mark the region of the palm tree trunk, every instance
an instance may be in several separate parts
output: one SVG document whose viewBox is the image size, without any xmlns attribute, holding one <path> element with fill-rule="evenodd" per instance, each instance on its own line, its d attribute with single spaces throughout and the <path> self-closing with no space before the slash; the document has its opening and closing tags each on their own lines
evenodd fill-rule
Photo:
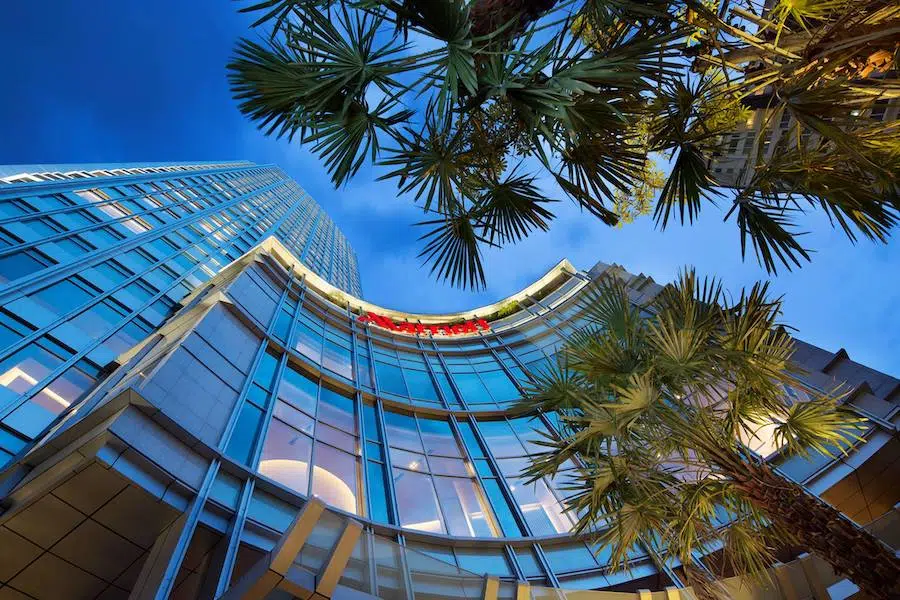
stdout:
<svg viewBox="0 0 900 600">
<path fill-rule="evenodd" d="M 850 579 L 869 597 L 886 600 L 900 598 L 900 562 L 895 553 L 873 535 L 857 526 L 838 511 L 817 497 L 807 492 L 803 487 L 776 474 L 768 465 L 754 464 L 741 460 L 745 468 L 740 468 L 735 460 L 729 465 L 718 465 L 726 470 L 749 500 L 775 524 L 794 535 L 801 545 L 828 562 L 836 572 Z"/>
<path fill-rule="evenodd" d="M 513 20 L 518 21 L 502 32 L 501 37 L 508 39 L 513 37 L 525 30 L 527 26 L 538 19 L 555 5 L 557 0 L 476 0 L 470 10 L 473 35 L 482 36 L 492 33 Z"/>
</svg>

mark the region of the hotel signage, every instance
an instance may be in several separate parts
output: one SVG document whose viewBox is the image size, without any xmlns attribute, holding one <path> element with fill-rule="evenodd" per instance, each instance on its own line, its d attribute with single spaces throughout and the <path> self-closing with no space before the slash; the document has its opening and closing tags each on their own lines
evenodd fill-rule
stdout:
<svg viewBox="0 0 900 600">
<path fill-rule="evenodd" d="M 361 315 L 357 320 L 362 323 L 368 323 L 386 329 L 403 333 L 423 335 L 440 335 L 451 336 L 477 333 L 479 331 L 490 331 L 490 324 L 484 319 L 469 320 L 462 323 L 429 325 L 417 323 L 403 322 L 395 323 L 391 318 L 368 311 L 365 315 Z"/>
</svg>

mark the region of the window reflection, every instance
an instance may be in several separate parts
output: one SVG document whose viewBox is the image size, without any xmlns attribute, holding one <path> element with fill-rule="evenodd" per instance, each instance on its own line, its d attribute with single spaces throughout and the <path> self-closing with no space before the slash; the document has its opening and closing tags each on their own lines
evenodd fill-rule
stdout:
<svg viewBox="0 0 900 600">
<path fill-rule="evenodd" d="M 308 494 L 308 470 L 313 440 L 275 417 L 270 425 L 258 470 L 263 474 L 302 494 Z"/>
<path fill-rule="evenodd" d="M 514 498 L 531 530 L 534 535 L 548 535 L 558 533 L 566 533 L 572 529 L 574 522 L 562 504 L 560 496 L 543 478 L 532 483 L 527 483 L 528 478 L 519 476 L 530 462 L 528 455 L 541 450 L 533 443 L 542 437 L 543 424 L 538 418 L 527 417 L 508 421 L 504 420 L 479 422 L 478 427 L 481 431 Z"/>
<path fill-rule="evenodd" d="M 357 501 L 358 491 L 357 458 L 352 455 L 317 441 L 315 445 L 315 467 L 313 473 L 312 494 L 319 497 L 328 504 L 354 514 L 358 512 Z"/>
<path fill-rule="evenodd" d="M 439 419 L 426 419 L 387 412 L 385 416 L 386 426 L 401 525 L 411 529 L 469 537 L 492 537 L 498 534 L 485 500 L 463 459 L 461 450 L 449 422 Z"/>
<path fill-rule="evenodd" d="M 335 391 L 316 384 L 287 364 L 280 386 L 272 420 L 264 443 L 258 471 L 302 494 L 316 495 L 330 505 L 354 514 L 359 514 L 360 483 L 356 419 L 353 400 Z M 309 464 L 313 464 L 310 481 Z"/>
</svg>

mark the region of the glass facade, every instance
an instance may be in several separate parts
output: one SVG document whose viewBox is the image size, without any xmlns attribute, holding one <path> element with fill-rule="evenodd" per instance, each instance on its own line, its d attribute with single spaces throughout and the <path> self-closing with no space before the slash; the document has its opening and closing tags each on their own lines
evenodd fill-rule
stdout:
<svg viewBox="0 0 900 600">
<path fill-rule="evenodd" d="M 185 296 L 268 236 L 275 236 L 320 276 L 349 293 L 359 295 L 359 279 L 353 249 L 317 203 L 277 167 L 239 163 L 162 166 L 85 166 L 72 170 L 2 167 L 0 185 L 0 464 L 5 462 L 93 386 L 105 365 L 161 327 Z M 331 343 L 323 350 L 334 357 Z"/>
</svg>

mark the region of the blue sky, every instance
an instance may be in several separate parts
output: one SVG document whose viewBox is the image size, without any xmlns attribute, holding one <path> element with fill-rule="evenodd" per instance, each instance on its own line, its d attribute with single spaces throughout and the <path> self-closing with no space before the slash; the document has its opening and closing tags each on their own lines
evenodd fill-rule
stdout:
<svg viewBox="0 0 900 600">
<path fill-rule="evenodd" d="M 486 253 L 487 290 L 477 294 L 457 290 L 430 278 L 417 259 L 419 232 L 410 225 L 422 218 L 409 199 L 398 196 L 391 182 L 375 182 L 374 174 L 363 170 L 347 188 L 334 190 L 316 158 L 298 146 L 265 137 L 239 113 L 229 93 L 224 68 L 237 37 L 247 33 L 250 19 L 236 12 L 244 3 L 215 0 L 95 0 L 88 2 L 14 0 L 5 4 L 0 26 L 0 56 L 5 57 L 0 100 L 0 163 L 118 162 L 243 159 L 280 165 L 317 199 L 341 227 L 359 253 L 365 298 L 387 307 L 423 312 L 451 311 L 489 303 L 529 284 L 564 256 L 583 269 L 599 261 L 619 263 L 633 273 L 644 272 L 660 282 L 671 280 L 682 266 L 692 264 L 702 273 L 718 275 L 733 292 L 767 277 L 752 258 L 743 263 L 735 224 L 722 222 L 723 213 L 709 205 L 696 225 L 659 232 L 648 217 L 620 229 L 610 229 L 563 202 L 558 205 L 560 215 L 551 230 L 516 246 Z M 798 329 L 798 337 L 831 350 L 845 347 L 853 359 L 900 376 L 900 239 L 887 246 L 863 242 L 854 246 L 820 216 L 810 216 L 805 224 L 807 245 L 816 250 L 811 264 L 771 279 L 774 292 L 785 295 L 785 321 Z"/>
</svg>

